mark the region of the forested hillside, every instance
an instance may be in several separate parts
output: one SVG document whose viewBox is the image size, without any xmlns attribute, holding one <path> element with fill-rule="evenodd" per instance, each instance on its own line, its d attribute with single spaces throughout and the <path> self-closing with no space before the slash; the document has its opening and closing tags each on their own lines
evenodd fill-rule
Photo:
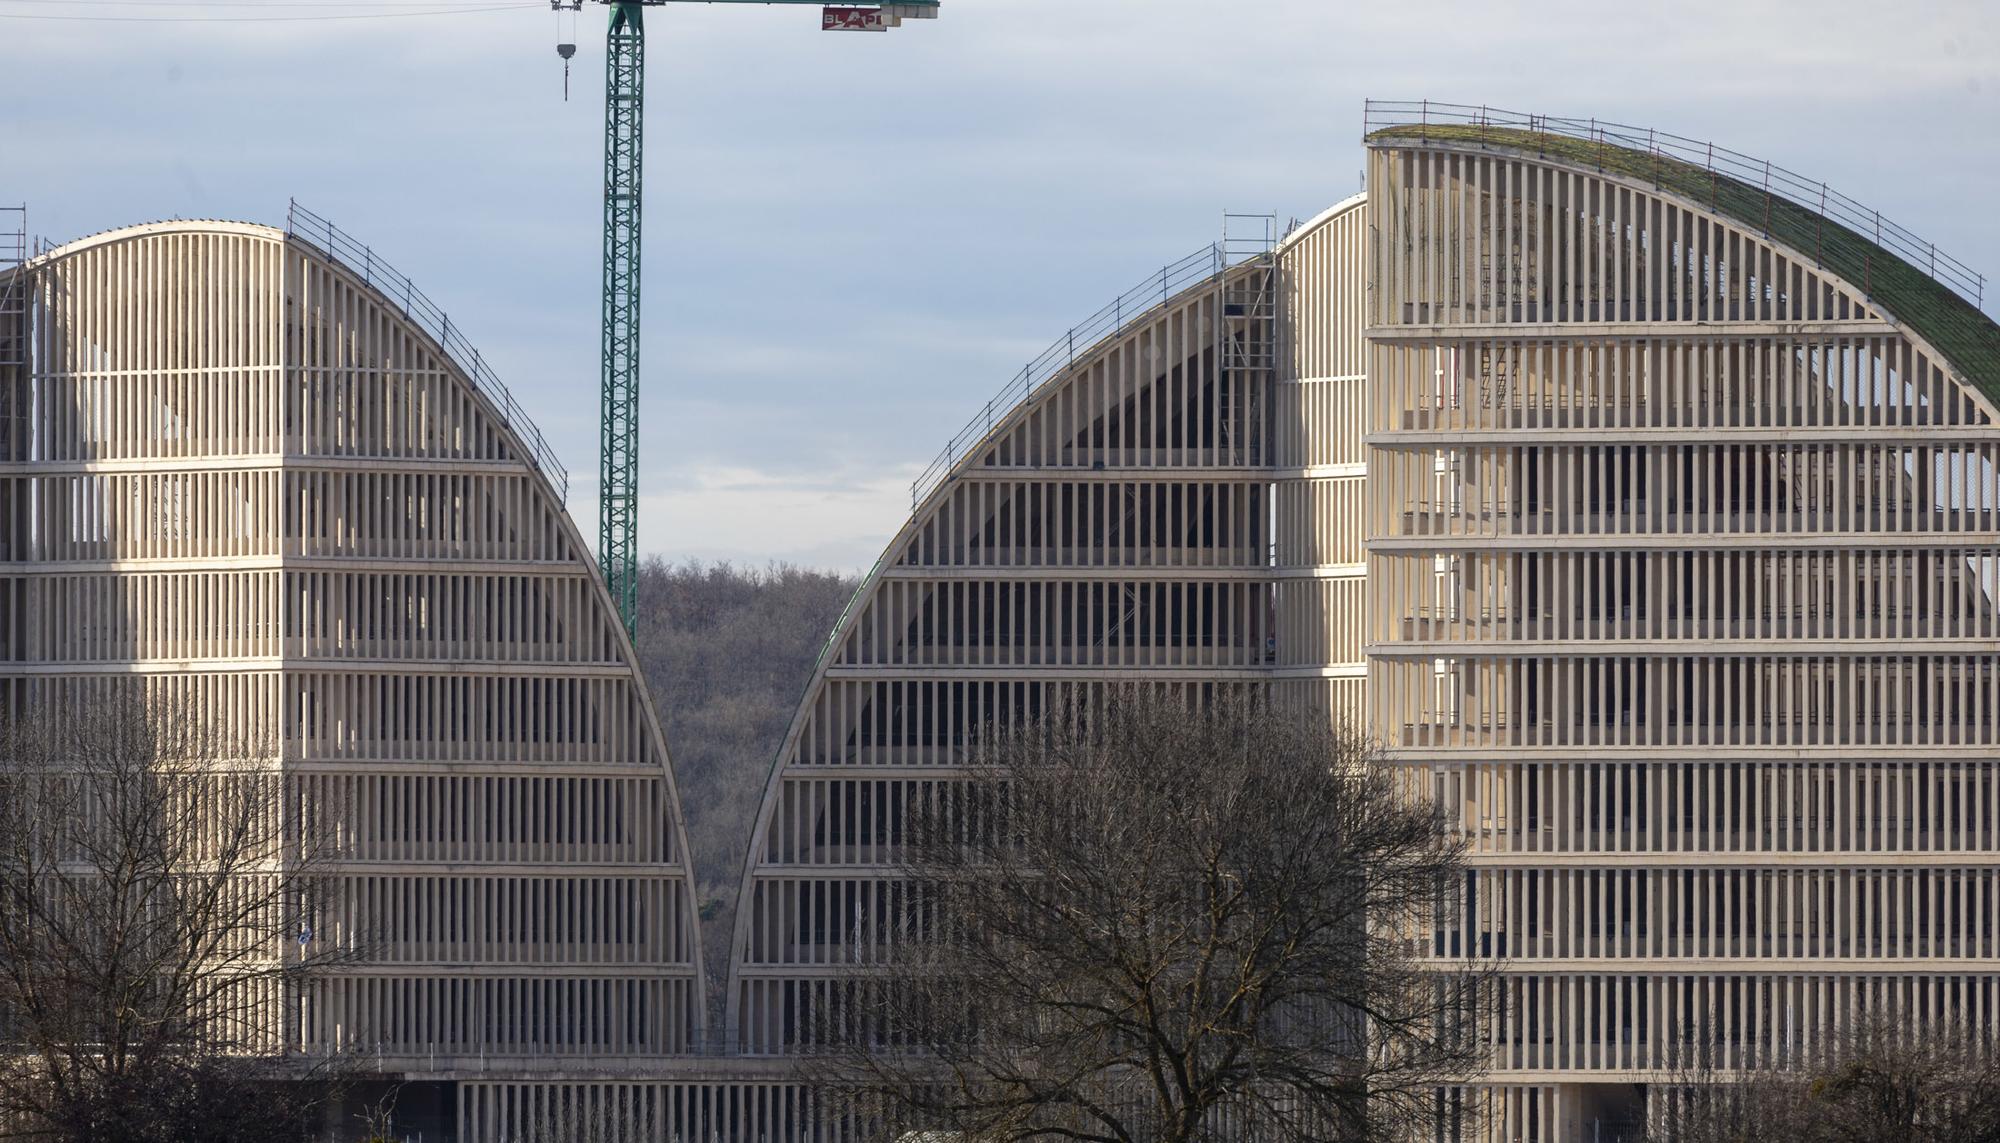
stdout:
<svg viewBox="0 0 2000 1143">
<path fill-rule="evenodd" d="M 712 1001 L 719 1000 L 741 867 L 766 779 L 824 639 L 857 583 L 852 577 L 777 563 L 761 570 L 695 562 L 670 565 L 655 556 L 640 567 L 638 654 L 666 727 L 695 860 Z"/>
</svg>

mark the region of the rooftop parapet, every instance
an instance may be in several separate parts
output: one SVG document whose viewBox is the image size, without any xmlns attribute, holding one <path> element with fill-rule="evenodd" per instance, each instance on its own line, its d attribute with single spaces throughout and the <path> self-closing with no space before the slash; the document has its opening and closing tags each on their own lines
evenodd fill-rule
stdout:
<svg viewBox="0 0 2000 1143">
<path fill-rule="evenodd" d="M 1484 106 L 1371 100 L 1365 105 L 1364 140 L 1371 147 L 1409 146 L 1512 151 L 1644 182 L 1695 203 L 1794 249 L 1861 290 L 1871 301 L 1925 339 L 1990 400 L 2000 405 L 2000 327 L 1982 313 L 1985 277 L 1869 207 L 1834 191 L 1826 184 L 1726 148 L 1654 130 L 1596 120 L 1524 114 Z"/>
</svg>

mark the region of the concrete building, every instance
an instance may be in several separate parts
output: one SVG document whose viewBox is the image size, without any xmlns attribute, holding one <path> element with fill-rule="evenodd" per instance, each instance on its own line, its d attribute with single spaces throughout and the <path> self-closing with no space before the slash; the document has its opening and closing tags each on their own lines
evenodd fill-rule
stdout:
<svg viewBox="0 0 2000 1143">
<path fill-rule="evenodd" d="M 893 869 L 901 809 L 954 782 L 977 729 L 1111 686 L 1253 691 L 1369 727 L 1414 795 L 1440 800 L 1470 849 L 1470 877 L 1436 954 L 1498 962 L 1490 1069 L 1467 1105 L 1466 1136 L 1496 1140 L 1614 1140 L 1698 1058 L 1725 1069 L 1800 1060 L 1864 1009 L 1991 1026 L 2000 1013 L 2000 768 L 1993 759 L 2000 698 L 2000 329 L 1979 312 L 1983 280 L 1874 213 L 1769 164 L 1659 133 L 1429 104 L 1371 104 L 1367 191 L 1296 227 L 1173 263 L 1059 340 L 957 437 L 913 490 L 913 511 L 832 633 L 768 781 L 740 897 L 718 1060 L 684 1055 L 703 1035 L 692 909 L 664 743 L 597 575 L 561 506 L 559 473 L 473 354 L 334 231 L 179 223 L 112 232 L 30 262 L 32 355 L 1 367 L 7 700 L 13 704 L 140 677 L 282 733 L 278 765 L 354 819 L 350 909 L 398 933 L 381 957 L 310 998 L 299 1043 L 379 1043 L 386 1066 L 451 1084 L 460 1139 L 561 1140 L 594 1123 L 610 1138 L 835 1139 L 786 1081 L 841 978 L 882 955 L 903 897 Z"/>
<path fill-rule="evenodd" d="M 1865 1009 L 1989 1029 L 2000 1014 L 2000 946 L 1995 946 L 1996 626 L 2000 333 L 1971 302 L 1981 282 L 1892 226 L 1817 189 L 1817 202 L 1788 200 L 1785 172 L 1640 135 L 1535 121 L 1386 106 L 1370 139 L 1368 573 L 1370 725 L 1457 816 L 1477 869 L 1466 894 L 1461 948 L 1506 960 L 1492 1064 L 1505 1138 L 1564 1138 L 1631 1119 L 1667 1072 L 1697 1057 L 1723 1070 L 1798 1061 Z"/>
<path fill-rule="evenodd" d="M 886 865 L 898 808 L 950 778 L 983 720 L 1031 713 L 1065 687 L 1264 688 L 1370 728 L 1415 793 L 1443 802 L 1472 852 L 1460 914 L 1434 937 L 1439 955 L 1499 961 L 1491 1063 L 1473 1132 L 1499 1140 L 1617 1139 L 1692 1061 L 1726 1070 L 1802 1059 L 1865 1008 L 1990 1027 L 2000 1012 L 1993 743 L 2000 692 L 2000 454 L 2000 331 L 1977 310 L 1981 279 L 1867 210 L 1763 162 L 1658 133 L 1436 105 L 1370 105 L 1368 192 L 1291 231 L 1269 252 L 1224 268 L 1220 250 L 1176 293 L 1172 271 L 1120 300 L 1018 381 L 915 488 L 916 509 L 835 631 L 774 772 L 746 873 L 728 1001 L 734 1041 L 746 1053 L 787 1053 L 809 1039 L 831 979 L 880 954 L 902 891 Z"/>
<path fill-rule="evenodd" d="M 918 504 L 832 635 L 773 773 L 741 892 L 728 1010 L 738 1049 L 756 1055 L 809 1046 L 813 1017 L 854 963 L 874 958 L 899 927 L 901 885 L 888 874 L 905 810 L 952 781 L 982 726 L 1031 716 L 1069 694 L 1128 684 L 1219 693 L 1277 686 L 1350 717 L 1361 716 L 1360 338 L 1325 348 L 1326 377 L 1305 385 L 1278 382 L 1278 268 L 1267 254 L 1225 271 L 1222 251 L 1203 249 L 1105 310 L 1110 336 L 1062 343 L 1020 382 L 1030 392 L 992 425 L 977 421 L 914 491 Z M 1354 274 L 1336 252 L 1359 249 L 1364 213 L 1357 199 L 1331 211 L 1301 248 L 1335 281 Z"/>
<path fill-rule="evenodd" d="M 0 700 L 16 715 L 128 688 L 207 711 L 267 754 L 311 813 L 335 832 L 336 892 L 311 940 L 361 952 L 275 1015 L 293 1052 L 346 1054 L 370 1068 L 423 1080 L 550 1072 L 612 1074 L 694 1045 L 703 1013 L 691 878 L 667 750 L 622 626 L 562 501 L 566 479 L 534 430 L 444 315 L 364 247 L 299 210 L 291 232 L 226 222 L 168 222 L 110 231 L 41 253 L 0 283 L 10 301 L 0 335 Z M 446 1121 L 456 1117 L 449 1088 L 410 1094 Z M 464 1085 L 470 1112 L 484 1089 Z"/>
</svg>

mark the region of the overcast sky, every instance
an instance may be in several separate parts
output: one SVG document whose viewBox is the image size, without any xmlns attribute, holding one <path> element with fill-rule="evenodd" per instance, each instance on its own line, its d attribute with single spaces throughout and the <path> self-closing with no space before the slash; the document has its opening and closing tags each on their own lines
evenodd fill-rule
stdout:
<svg viewBox="0 0 2000 1143">
<path fill-rule="evenodd" d="M 662 555 L 867 568 L 908 512 L 908 483 L 959 425 L 1045 344 L 1152 269 L 1211 241 L 1226 209 L 1307 217 L 1358 189 L 1362 100 L 1427 98 L 1640 124 L 1716 142 L 1827 181 L 1996 278 L 2000 271 L 2000 1 L 1687 0 L 1666 4 L 1301 0 L 946 0 L 941 17 L 884 34 L 823 34 L 814 8 L 678 4 L 649 12 L 641 546 Z M 594 537 L 597 435 L 603 9 L 584 12 L 567 104 L 548 8 L 353 21 L 253 19 L 353 11 L 327 0 L 165 6 L 158 0 L 0 0 L 0 203 L 27 201 L 32 230 L 55 241 L 160 217 L 214 217 L 282 224 L 289 196 L 330 218 L 408 273 L 477 343 L 573 472 L 570 508 Z M 508 0 L 385 0 L 371 9 L 410 12 Z"/>
</svg>

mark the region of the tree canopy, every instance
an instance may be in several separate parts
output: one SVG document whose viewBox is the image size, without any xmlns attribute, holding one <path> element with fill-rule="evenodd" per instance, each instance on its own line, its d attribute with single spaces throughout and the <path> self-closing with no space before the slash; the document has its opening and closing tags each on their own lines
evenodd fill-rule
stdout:
<svg viewBox="0 0 2000 1143">
<path fill-rule="evenodd" d="M 904 844 L 907 896 L 882 948 L 850 959 L 877 962 L 849 974 L 850 1003 L 821 1020 L 820 1083 L 892 1129 L 970 1141 L 1062 1139 L 1128 1143 L 1186 1143 L 1216 1139 L 1379 1139 L 1424 1122 L 1438 1090 L 1477 1061 L 1474 972 L 1429 959 L 1442 898 L 1460 874 L 1460 854 L 1429 806 L 1402 796 L 1366 740 L 1311 713 L 1227 704 L 1204 708 L 1132 691 L 1092 707 L 1070 706 L 979 747 L 962 783 L 907 809 Z"/>
</svg>

